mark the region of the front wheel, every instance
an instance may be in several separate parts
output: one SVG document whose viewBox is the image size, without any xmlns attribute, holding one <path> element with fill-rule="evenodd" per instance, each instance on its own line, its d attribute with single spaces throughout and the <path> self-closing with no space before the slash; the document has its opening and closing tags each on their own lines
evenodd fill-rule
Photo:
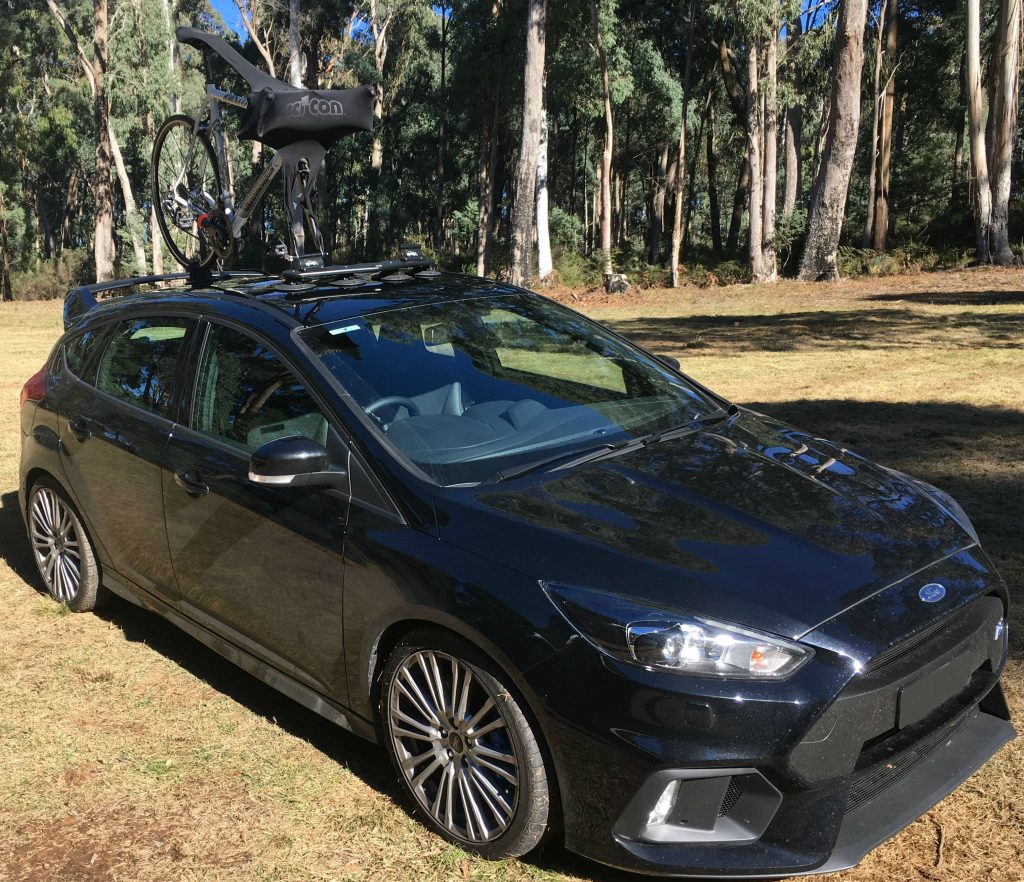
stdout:
<svg viewBox="0 0 1024 882">
<path fill-rule="evenodd" d="M 187 115 L 179 114 L 167 118 L 155 138 L 152 162 L 152 197 L 163 239 L 178 262 L 188 270 L 205 268 L 213 262 L 221 249 L 216 246 L 224 234 L 221 230 L 214 235 L 209 225 L 218 216 L 217 203 L 221 188 L 220 172 L 214 151 L 205 133 L 198 129 L 195 120 Z"/>
<path fill-rule="evenodd" d="M 388 750 L 405 790 L 432 828 L 461 846 L 490 860 L 522 856 L 540 843 L 548 827 L 550 809 L 549 776 L 538 739 L 518 700 L 501 680 L 505 677 L 472 647 L 442 632 L 427 631 L 402 642 L 391 655 L 384 671 L 381 694 L 381 718 Z"/>
</svg>

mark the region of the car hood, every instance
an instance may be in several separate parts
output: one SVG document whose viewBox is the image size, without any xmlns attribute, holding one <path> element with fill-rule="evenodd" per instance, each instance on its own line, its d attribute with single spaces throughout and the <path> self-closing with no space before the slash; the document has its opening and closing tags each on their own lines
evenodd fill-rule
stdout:
<svg viewBox="0 0 1024 882">
<path fill-rule="evenodd" d="M 796 638 L 892 584 L 972 544 L 975 540 L 922 486 L 832 443 L 749 411 L 742 411 L 723 425 L 675 440 L 663 441 L 591 464 L 472 488 L 446 488 L 438 493 L 435 504 L 442 539 L 544 581 L 601 589 L 679 611 L 691 611 Z"/>
</svg>

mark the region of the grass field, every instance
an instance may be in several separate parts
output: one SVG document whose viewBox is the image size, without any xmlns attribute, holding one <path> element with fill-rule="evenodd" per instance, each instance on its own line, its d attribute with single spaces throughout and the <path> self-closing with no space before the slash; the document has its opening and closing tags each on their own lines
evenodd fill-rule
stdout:
<svg viewBox="0 0 1024 882">
<path fill-rule="evenodd" d="M 382 752 L 340 731 L 249 677 L 154 616 L 115 601 L 99 615 L 72 615 L 42 596 L 17 509 L 18 391 L 42 363 L 61 327 L 57 303 L 0 304 L 0 604 L 4 617 L 0 642 L 0 881 L 75 880 L 550 880 L 623 878 L 550 844 L 524 862 L 486 863 L 442 842 L 409 817 Z M 1024 275 L 1014 271 L 980 270 L 821 286 L 785 283 L 769 288 L 651 291 L 620 299 L 562 291 L 558 297 L 656 350 L 679 356 L 686 371 L 731 398 L 853 447 L 863 454 L 933 482 L 959 497 L 1019 601 L 1011 626 L 1011 657 L 1004 680 L 1018 720 L 1024 720 L 1024 593 L 1024 291 Z M 846 882 L 989 880 L 1019 882 L 1024 876 L 1024 749 L 1014 742 L 944 802 L 841 878 Z"/>
</svg>

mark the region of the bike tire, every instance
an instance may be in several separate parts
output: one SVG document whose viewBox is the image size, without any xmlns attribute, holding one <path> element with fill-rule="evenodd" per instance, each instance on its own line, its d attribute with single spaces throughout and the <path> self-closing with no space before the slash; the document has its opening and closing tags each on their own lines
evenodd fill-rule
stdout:
<svg viewBox="0 0 1024 882">
<path fill-rule="evenodd" d="M 196 173 L 189 179 L 188 194 L 192 197 L 197 185 L 205 185 L 207 176 L 212 176 L 213 197 L 217 199 L 222 191 L 220 169 L 212 146 L 205 133 L 196 130 L 196 121 L 186 114 L 175 114 L 165 120 L 155 138 L 152 157 L 151 180 L 151 193 L 158 223 L 164 242 L 176 260 L 187 270 L 204 269 L 216 260 L 217 252 L 211 245 L 201 227 L 195 226 L 195 232 L 185 229 L 179 224 L 184 218 L 174 219 L 164 202 L 170 193 L 170 182 L 186 172 L 184 167 L 185 155 L 171 156 L 172 152 L 180 147 L 177 141 L 183 138 L 186 145 L 193 136 L 198 139 L 198 150 L 192 158 L 205 160 L 205 165 L 191 170 Z M 209 210 L 209 206 L 196 204 L 194 199 L 189 198 L 189 211 L 195 215 Z"/>
</svg>

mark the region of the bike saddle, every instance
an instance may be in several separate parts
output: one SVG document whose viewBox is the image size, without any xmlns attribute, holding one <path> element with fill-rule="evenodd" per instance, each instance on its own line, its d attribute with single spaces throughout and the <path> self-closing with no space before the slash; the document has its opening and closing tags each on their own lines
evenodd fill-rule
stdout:
<svg viewBox="0 0 1024 882">
<path fill-rule="evenodd" d="M 239 130 L 240 138 L 258 141 L 276 149 L 301 141 L 312 140 L 327 148 L 345 135 L 357 131 L 373 131 L 373 87 L 366 86 L 342 90 L 314 90 L 297 88 L 274 78 L 245 60 L 240 53 L 218 36 L 197 29 L 181 27 L 175 31 L 178 41 L 218 55 L 246 80 L 251 90 Z"/>
</svg>

